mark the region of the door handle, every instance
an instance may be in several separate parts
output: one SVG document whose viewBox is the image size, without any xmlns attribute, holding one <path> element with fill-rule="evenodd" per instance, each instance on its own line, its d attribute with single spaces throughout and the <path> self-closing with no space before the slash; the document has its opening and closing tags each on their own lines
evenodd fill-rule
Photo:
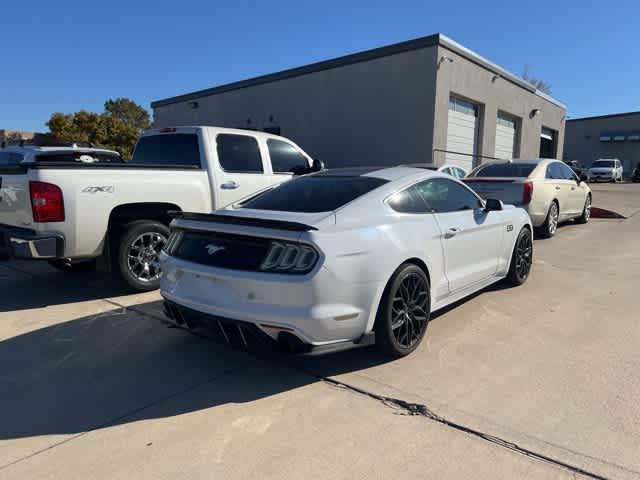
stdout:
<svg viewBox="0 0 640 480">
<path fill-rule="evenodd" d="M 221 189 L 231 190 L 236 189 L 241 185 L 235 181 L 229 181 L 220 185 Z"/>
<path fill-rule="evenodd" d="M 451 238 L 461 231 L 461 229 L 454 227 L 450 227 L 452 228 L 448 228 L 445 232 L 445 238 Z"/>
<path fill-rule="evenodd" d="M 555 188 L 556 190 L 560 190 L 561 188 L 561 187 L 556 185 Z"/>
<path fill-rule="evenodd" d="M 571 186 L 571 189 L 572 191 L 577 189 L 576 188 L 574 185 L 572 188 Z"/>
</svg>

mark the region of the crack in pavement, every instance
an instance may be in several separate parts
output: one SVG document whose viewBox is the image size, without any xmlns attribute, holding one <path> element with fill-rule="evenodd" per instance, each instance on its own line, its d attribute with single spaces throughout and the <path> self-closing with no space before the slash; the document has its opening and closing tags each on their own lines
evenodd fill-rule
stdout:
<svg viewBox="0 0 640 480">
<path fill-rule="evenodd" d="M 292 370 L 304 373 L 330 386 L 368 397 L 379 402 L 388 407 L 398 410 L 402 410 L 407 415 L 423 417 L 441 424 L 445 426 L 470 435 L 529 458 L 559 467 L 576 474 L 596 480 L 611 480 L 607 477 L 524 447 L 504 439 L 453 421 L 432 411 L 427 405 L 409 402 L 401 399 L 377 394 L 320 374 L 299 365 L 294 365 L 287 361 L 285 357 L 279 359 L 272 356 L 260 355 L 247 350 L 247 354 L 253 358 L 264 361 L 266 359 Z M 133 306 L 128 308 L 137 313 L 160 321 L 166 325 L 185 330 L 196 336 L 218 343 L 215 339 L 205 334 L 175 325 L 167 319 Z M 623 466 L 606 462 L 600 459 L 593 459 L 631 474 L 640 474 Z M 127 308 L 112 300 L 104 300 L 111 304 L 123 308 Z"/>
<path fill-rule="evenodd" d="M 425 404 L 408 402 L 399 398 L 384 396 L 317 373 L 299 365 L 293 365 L 284 359 L 269 357 L 268 360 L 296 371 L 304 373 L 328 385 L 370 398 L 379 402 L 388 407 L 402 411 L 404 415 L 419 416 L 466 434 L 470 435 L 523 456 L 562 468 L 573 473 L 597 480 L 610 480 L 607 477 L 553 457 L 540 453 L 504 439 L 449 419 L 434 412 Z M 138 407 L 87 430 L 55 443 L 1 466 L 0 471 L 4 469 L 82 437 L 94 431 L 111 426 L 122 420 L 215 381 L 229 374 L 246 367 L 248 363 L 240 366 L 235 366 L 206 379 Z M 126 306 L 107 298 L 101 300 L 125 311 L 129 310 L 141 315 L 158 321 L 165 325 L 186 330 L 192 334 L 210 341 L 215 341 L 210 336 L 174 325 L 162 316 L 144 310 L 135 306 Z M 639 472 L 596 458 L 591 458 L 627 473 L 640 475 Z M 250 352 L 246 353 L 252 358 L 264 361 L 266 357 Z"/>
</svg>

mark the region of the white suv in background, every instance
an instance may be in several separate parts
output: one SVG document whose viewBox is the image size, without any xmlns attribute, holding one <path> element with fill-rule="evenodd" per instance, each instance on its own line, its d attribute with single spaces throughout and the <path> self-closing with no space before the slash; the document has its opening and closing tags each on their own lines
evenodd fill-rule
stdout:
<svg viewBox="0 0 640 480">
<path fill-rule="evenodd" d="M 588 181 L 591 182 L 605 181 L 614 183 L 623 180 L 623 167 L 619 159 L 597 159 L 589 169 L 587 177 Z"/>
</svg>

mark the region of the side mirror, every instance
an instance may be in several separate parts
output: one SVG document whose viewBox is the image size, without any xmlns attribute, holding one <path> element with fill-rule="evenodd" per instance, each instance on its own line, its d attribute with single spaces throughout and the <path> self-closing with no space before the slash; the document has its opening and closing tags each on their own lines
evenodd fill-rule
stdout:
<svg viewBox="0 0 640 480">
<path fill-rule="evenodd" d="M 490 198 L 485 200 L 485 206 L 484 210 L 487 212 L 492 211 L 499 211 L 503 210 L 503 202 L 500 200 L 494 199 L 490 199 Z"/>
<path fill-rule="evenodd" d="M 321 171 L 325 169 L 325 165 L 322 161 L 317 159 L 313 159 L 311 168 L 311 172 L 317 172 Z"/>
</svg>

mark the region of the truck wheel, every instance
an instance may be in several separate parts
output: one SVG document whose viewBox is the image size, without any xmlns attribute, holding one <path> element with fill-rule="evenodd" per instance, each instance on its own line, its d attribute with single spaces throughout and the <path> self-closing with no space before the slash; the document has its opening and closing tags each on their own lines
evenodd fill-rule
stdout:
<svg viewBox="0 0 640 480">
<path fill-rule="evenodd" d="M 95 270 L 96 266 L 96 261 L 95 259 L 87 261 L 77 262 L 72 262 L 68 260 L 64 259 L 49 260 L 48 262 L 51 266 L 61 271 L 66 272 L 86 272 Z"/>
<path fill-rule="evenodd" d="M 137 291 L 150 291 L 158 288 L 162 271 L 159 262 L 159 253 L 169 237 L 170 229 L 165 225 L 157 221 L 143 220 L 130 223 L 126 225 L 118 246 L 117 255 L 118 266 L 121 276 L 128 285 Z"/>
</svg>

